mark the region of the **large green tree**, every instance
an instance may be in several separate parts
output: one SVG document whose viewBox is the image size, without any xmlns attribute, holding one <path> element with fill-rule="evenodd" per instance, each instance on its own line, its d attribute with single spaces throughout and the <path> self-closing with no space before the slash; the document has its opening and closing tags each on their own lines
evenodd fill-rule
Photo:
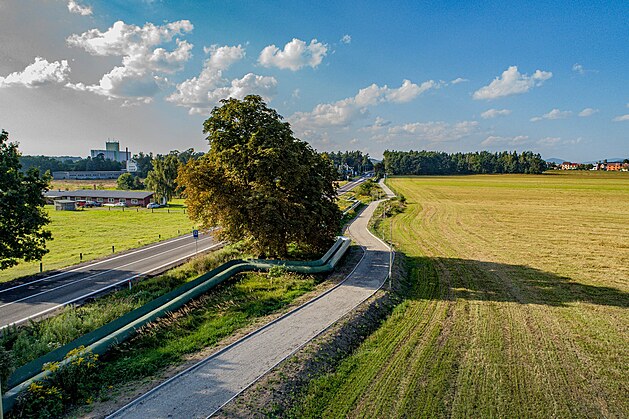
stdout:
<svg viewBox="0 0 629 419">
<path fill-rule="evenodd" d="M 178 171 L 180 164 L 178 157 L 178 153 L 171 153 L 165 156 L 158 155 L 152 162 L 153 167 L 151 171 L 149 171 L 145 183 L 146 187 L 153 191 L 159 199 L 164 199 L 169 202 L 177 192 L 178 188 L 177 179 Z"/>
<path fill-rule="evenodd" d="M 19 162 L 20 155 L 17 143 L 10 143 L 8 133 L 2 129 L 0 136 L 0 270 L 16 265 L 20 260 L 31 261 L 41 259 L 48 251 L 45 247 L 45 241 L 52 238 L 51 233 L 43 228 L 50 221 L 43 207 L 45 203 L 43 194 L 48 188 L 50 178 L 45 175 L 41 177 L 37 169 L 31 169 L 25 174 L 20 171 L 21 166 Z"/>
<path fill-rule="evenodd" d="M 322 251 L 330 244 L 339 228 L 340 212 L 335 202 L 336 193 L 334 183 L 337 174 L 330 160 L 314 151 L 308 144 L 295 138 L 289 124 L 274 110 L 267 107 L 259 96 L 251 95 L 241 100 L 233 99 L 223 100 L 221 106 L 214 108 L 209 119 L 205 121 L 204 128 L 210 147 L 209 152 L 197 160 L 191 160 L 180 170 L 179 181 L 185 188 L 190 217 L 207 227 L 220 225 L 219 235 L 225 240 L 248 240 L 257 253 L 269 257 L 286 257 L 289 243 L 294 243 L 309 251 Z"/>
</svg>

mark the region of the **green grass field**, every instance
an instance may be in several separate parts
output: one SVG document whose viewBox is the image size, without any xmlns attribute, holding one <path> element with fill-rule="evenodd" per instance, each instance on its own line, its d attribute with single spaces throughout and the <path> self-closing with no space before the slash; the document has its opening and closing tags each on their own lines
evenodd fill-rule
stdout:
<svg viewBox="0 0 629 419">
<path fill-rule="evenodd" d="M 314 417 L 629 417 L 629 173 L 555 173 L 540 176 L 516 175 L 398 178 L 389 179 L 388 184 L 407 198 L 407 210 L 393 218 L 393 238 L 408 269 L 410 290 L 390 318 L 332 373 L 313 379 L 294 415 Z M 388 237 L 388 223 L 381 227 Z"/>
<path fill-rule="evenodd" d="M 83 261 L 110 255 L 112 244 L 117 252 L 141 246 L 191 231 L 193 224 L 183 212 L 183 200 L 175 200 L 169 214 L 164 207 L 153 211 L 141 207 L 137 213 L 134 207 L 127 208 L 123 211 L 119 208 L 97 208 L 80 211 L 55 211 L 53 205 L 47 205 L 46 209 L 51 217 L 51 223 L 46 227 L 53 233 L 53 240 L 47 243 L 47 248 L 51 250 L 43 259 L 43 270 L 52 270 L 79 263 L 79 253 L 83 253 Z M 0 283 L 39 272 L 39 262 L 23 262 L 12 268 L 0 271 Z"/>
</svg>

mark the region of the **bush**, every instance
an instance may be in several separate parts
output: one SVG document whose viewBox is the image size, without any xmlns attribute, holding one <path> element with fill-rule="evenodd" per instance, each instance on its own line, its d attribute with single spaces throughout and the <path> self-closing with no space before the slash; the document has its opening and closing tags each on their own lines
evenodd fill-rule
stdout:
<svg viewBox="0 0 629 419">
<path fill-rule="evenodd" d="M 64 410 L 62 393 L 57 387 L 48 385 L 44 383 L 33 382 L 26 391 L 18 397 L 17 405 L 13 412 L 14 416 L 20 418 L 56 418 L 62 415 Z"/>
<path fill-rule="evenodd" d="M 93 393 L 97 391 L 99 383 L 98 370 L 98 356 L 82 346 L 69 352 L 65 358 L 71 360 L 62 367 L 57 362 L 44 365 L 44 370 L 50 371 L 52 374 L 40 381 L 33 382 L 26 391 L 19 395 L 13 413 L 15 417 L 34 417 L 41 418 L 58 417 L 62 415 L 65 406 L 81 403 L 90 403 L 93 397 Z"/>
</svg>

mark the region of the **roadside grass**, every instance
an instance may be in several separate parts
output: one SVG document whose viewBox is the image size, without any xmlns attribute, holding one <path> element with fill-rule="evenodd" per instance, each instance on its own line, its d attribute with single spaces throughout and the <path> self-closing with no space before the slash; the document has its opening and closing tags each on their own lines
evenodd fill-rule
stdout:
<svg viewBox="0 0 629 419">
<path fill-rule="evenodd" d="M 223 248 L 195 258 L 188 262 L 161 275 L 141 281 L 133 285 L 131 289 L 125 288 L 97 299 L 90 303 L 81 306 L 71 305 L 65 307 L 54 316 L 18 327 L 12 327 L 0 334 L 0 349 L 9 355 L 3 363 L 0 358 L 0 376 L 4 380 L 16 369 L 35 359 L 84 335 L 143 305 L 189 281 L 226 262 L 244 256 L 240 245 L 230 245 Z M 6 390 L 6 385 L 1 387 Z"/>
<path fill-rule="evenodd" d="M 119 208 L 108 210 L 104 208 L 92 208 L 79 211 L 55 211 L 53 205 L 47 205 L 46 209 L 52 221 L 47 227 L 52 233 L 53 239 L 45 244 L 50 251 L 42 260 L 44 270 L 53 270 L 79 263 L 82 252 L 84 262 L 112 254 L 112 244 L 117 252 L 139 247 L 190 232 L 193 228 L 193 224 L 181 209 L 168 213 L 166 209 L 154 210 L 128 208 L 123 211 Z M 16 266 L 0 272 L 0 282 L 5 282 L 25 276 L 39 273 L 39 262 L 21 262 Z M 174 205 L 182 205 L 178 200 Z"/>
<path fill-rule="evenodd" d="M 64 401 L 65 413 L 73 406 L 89 405 L 96 401 L 107 401 L 114 395 L 111 390 L 148 377 L 154 377 L 167 368 L 185 362 L 185 356 L 214 346 L 222 340 L 254 322 L 259 318 L 268 315 L 288 306 L 300 296 L 312 290 L 324 278 L 292 274 L 281 271 L 273 274 L 253 273 L 240 274 L 201 297 L 192 301 L 182 308 L 139 329 L 136 337 L 113 348 L 100 359 L 98 365 L 98 374 L 89 376 L 89 382 L 76 384 L 80 389 L 82 385 L 94 390 L 90 395 Z M 19 416 L 21 411 L 27 411 L 34 398 L 40 401 L 41 391 L 32 394 L 27 393 L 18 404 L 14 413 Z M 41 383 L 45 389 L 54 389 L 54 384 Z M 49 403 L 58 403 L 53 393 Z"/>
<path fill-rule="evenodd" d="M 629 177 L 625 174 L 555 173 L 542 176 L 515 175 L 390 178 L 388 184 L 408 198 L 406 211 L 377 225 L 388 238 L 389 222 L 393 223 L 393 240 L 405 261 L 412 285 L 405 300 L 367 341 L 333 372 L 314 378 L 296 406 L 286 416 L 311 417 L 614 417 L 629 417 L 629 310 Z"/>
</svg>

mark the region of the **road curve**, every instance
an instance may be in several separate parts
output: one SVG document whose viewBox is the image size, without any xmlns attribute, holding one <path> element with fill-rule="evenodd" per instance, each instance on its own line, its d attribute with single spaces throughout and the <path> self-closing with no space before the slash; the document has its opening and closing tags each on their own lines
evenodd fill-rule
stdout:
<svg viewBox="0 0 629 419">
<path fill-rule="evenodd" d="M 372 202 L 350 226 L 347 232 L 359 244 L 365 247 L 364 256 L 354 270 L 341 284 L 243 338 L 167 381 L 112 414 L 109 418 L 129 418 L 206 417 L 213 414 L 280 362 L 288 357 L 370 296 L 382 286 L 388 275 L 389 247 L 367 230 L 367 224 L 378 202 Z"/>
<path fill-rule="evenodd" d="M 123 253 L 104 259 L 68 268 L 33 281 L 18 283 L 8 283 L 0 285 L 0 330 L 12 324 L 18 324 L 33 318 L 39 317 L 66 305 L 76 302 L 125 283 L 140 276 L 156 273 L 183 262 L 197 252 L 201 253 L 222 246 L 209 234 L 201 234 L 196 245 L 191 235 L 184 236 L 161 242 Z"/>
</svg>

